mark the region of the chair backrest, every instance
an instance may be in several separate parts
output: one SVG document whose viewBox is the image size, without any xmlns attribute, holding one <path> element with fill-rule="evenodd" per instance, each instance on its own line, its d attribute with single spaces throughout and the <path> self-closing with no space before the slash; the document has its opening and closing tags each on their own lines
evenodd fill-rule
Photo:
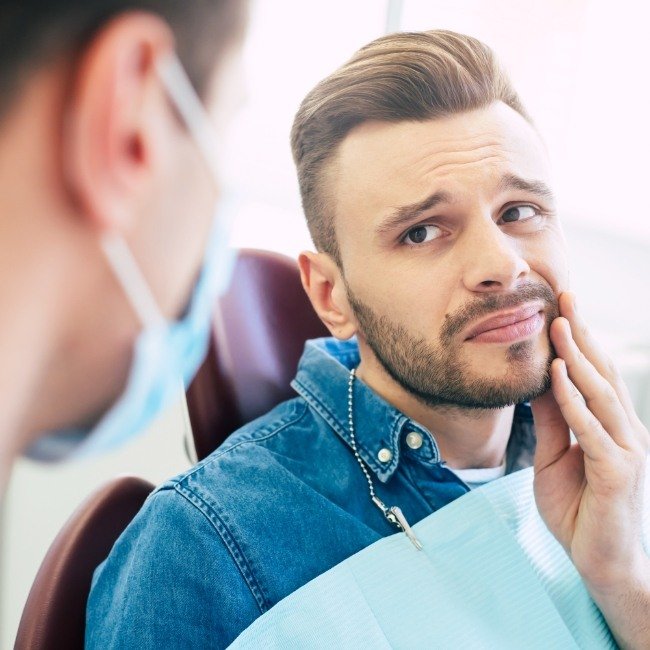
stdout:
<svg viewBox="0 0 650 650">
<path fill-rule="evenodd" d="M 209 354 L 188 391 L 187 399 L 196 452 L 199 459 L 209 455 L 231 433 L 244 424 L 265 413 L 279 403 L 295 395 L 290 386 L 306 340 L 329 335 L 327 329 L 315 313 L 302 287 L 297 263 L 286 256 L 266 251 L 245 249 L 239 253 L 229 291 L 219 302 L 215 316 L 214 334 Z"/>
<path fill-rule="evenodd" d="M 134 477 L 121 477 L 111 481 L 99 489 L 84 501 L 65 524 L 52 544 L 41 565 L 31 589 L 21 618 L 14 650 L 83 650 L 84 644 L 86 606 L 94 570 L 108 555 L 114 543 L 139 510 L 154 486 L 147 481 Z"/>
</svg>

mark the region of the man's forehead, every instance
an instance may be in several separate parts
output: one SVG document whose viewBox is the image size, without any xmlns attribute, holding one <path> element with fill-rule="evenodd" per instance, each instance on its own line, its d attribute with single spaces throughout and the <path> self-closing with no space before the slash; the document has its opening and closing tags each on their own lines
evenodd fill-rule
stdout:
<svg viewBox="0 0 650 650">
<path fill-rule="evenodd" d="M 453 182 L 458 175 L 470 178 L 480 172 L 496 166 L 525 177 L 547 179 L 549 175 L 547 155 L 541 140 L 532 126 L 520 115 L 502 103 L 495 103 L 487 108 L 422 122 L 367 122 L 354 129 L 342 143 L 335 161 L 337 184 L 342 201 L 351 190 L 358 199 L 363 195 L 384 194 L 392 189 L 407 191 L 425 190 L 437 182 Z"/>
</svg>

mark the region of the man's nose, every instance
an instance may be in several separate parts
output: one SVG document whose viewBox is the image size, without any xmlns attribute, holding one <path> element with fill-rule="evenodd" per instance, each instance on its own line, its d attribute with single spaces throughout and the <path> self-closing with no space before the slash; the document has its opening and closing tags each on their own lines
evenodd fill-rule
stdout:
<svg viewBox="0 0 650 650">
<path fill-rule="evenodd" d="M 511 291 L 530 273 L 530 268 L 520 251 L 521 242 L 505 233 L 492 219 L 485 219 L 465 233 L 466 240 L 463 249 L 465 260 L 464 284 L 468 290 L 475 292 L 488 292 Z"/>
</svg>

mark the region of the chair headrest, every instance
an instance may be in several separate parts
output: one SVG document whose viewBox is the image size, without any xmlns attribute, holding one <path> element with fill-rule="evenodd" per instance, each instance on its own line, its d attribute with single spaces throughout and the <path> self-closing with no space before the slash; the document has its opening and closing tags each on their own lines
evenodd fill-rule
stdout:
<svg viewBox="0 0 650 650">
<path fill-rule="evenodd" d="M 289 385 L 294 376 L 305 342 L 309 339 L 328 335 L 327 329 L 315 313 L 302 287 L 297 263 L 286 256 L 266 251 L 244 249 L 238 254 L 229 291 L 220 301 L 215 313 L 214 336 L 209 354 L 187 393 L 188 404 L 198 458 L 206 457 L 234 430 L 265 413 L 294 394 Z"/>
</svg>

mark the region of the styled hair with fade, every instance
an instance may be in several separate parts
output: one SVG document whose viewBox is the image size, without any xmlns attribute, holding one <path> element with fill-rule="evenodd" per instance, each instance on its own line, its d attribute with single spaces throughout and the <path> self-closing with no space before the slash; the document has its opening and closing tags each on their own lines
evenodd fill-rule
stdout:
<svg viewBox="0 0 650 650">
<path fill-rule="evenodd" d="M 178 54 L 199 94 L 204 95 L 208 83 L 216 69 L 220 56 L 234 40 L 243 34 L 247 12 L 247 0 L 2 0 L 0 7 L 0 119 L 4 116 L 33 71 L 62 57 L 75 56 L 107 21 L 121 13 L 131 11 L 147 11 L 158 15 L 168 23 L 174 33 Z"/>
<path fill-rule="evenodd" d="M 502 101 L 532 123 L 521 102 L 491 49 L 475 38 L 445 30 L 397 33 L 379 38 L 362 48 L 344 65 L 319 83 L 303 100 L 295 117 L 291 133 L 291 145 L 298 176 L 303 208 L 316 250 L 327 253 L 342 267 L 334 223 L 335 189 L 327 176 L 340 144 L 353 128 L 368 121 L 400 122 L 428 120 L 485 107 L 496 101 Z"/>
</svg>

